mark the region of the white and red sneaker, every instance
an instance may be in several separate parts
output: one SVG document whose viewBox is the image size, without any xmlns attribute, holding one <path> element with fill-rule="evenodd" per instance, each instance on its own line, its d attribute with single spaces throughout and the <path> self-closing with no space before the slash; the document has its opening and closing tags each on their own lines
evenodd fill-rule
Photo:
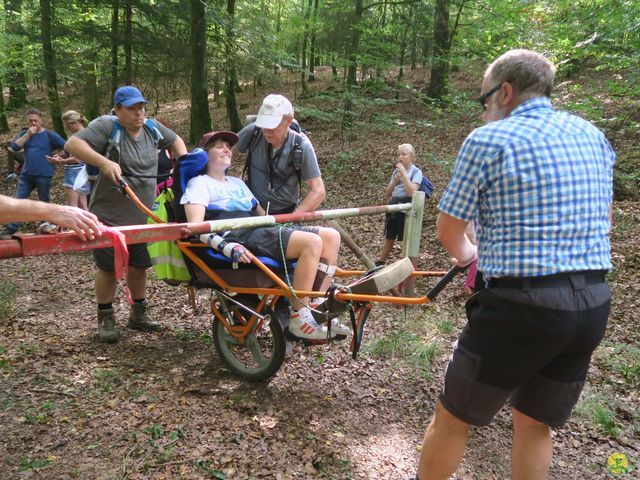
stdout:
<svg viewBox="0 0 640 480">
<path fill-rule="evenodd" d="M 339 321 L 338 317 L 333 317 L 335 318 L 331 318 L 331 328 L 332 338 L 335 332 L 336 339 L 341 340 L 347 338 L 351 333 L 351 329 Z M 317 309 L 320 305 L 326 301 L 326 298 L 322 298 L 318 297 L 311 300 L 309 304 L 309 309 L 313 311 Z M 325 315 L 328 315 L 328 312 L 325 312 Z"/>
<path fill-rule="evenodd" d="M 328 341 L 327 330 L 327 326 L 319 326 L 316 322 L 309 308 L 305 306 L 298 310 L 292 310 L 289 326 L 289 332 L 296 337 L 311 343 L 317 343 L 315 344 L 325 343 Z M 332 330 L 332 338 L 336 335 Z"/>
</svg>

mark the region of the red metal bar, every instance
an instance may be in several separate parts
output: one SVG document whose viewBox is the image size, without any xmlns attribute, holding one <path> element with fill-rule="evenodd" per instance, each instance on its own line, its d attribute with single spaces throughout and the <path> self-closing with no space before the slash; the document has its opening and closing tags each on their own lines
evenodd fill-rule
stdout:
<svg viewBox="0 0 640 480">
<path fill-rule="evenodd" d="M 368 215 L 407 210 L 411 208 L 411 204 L 389 205 L 295 213 L 272 216 L 253 217 L 192 223 L 177 223 L 123 226 L 112 228 L 124 234 L 127 244 L 133 244 L 187 238 L 193 235 L 219 231 L 243 229 L 292 222 L 309 222 L 335 218 Z M 0 241 L 0 258 L 6 258 L 52 254 L 86 250 L 111 246 L 111 239 L 104 236 L 92 241 L 81 242 L 72 231 L 55 234 L 38 235 L 32 234 L 17 234 L 10 240 Z"/>
</svg>

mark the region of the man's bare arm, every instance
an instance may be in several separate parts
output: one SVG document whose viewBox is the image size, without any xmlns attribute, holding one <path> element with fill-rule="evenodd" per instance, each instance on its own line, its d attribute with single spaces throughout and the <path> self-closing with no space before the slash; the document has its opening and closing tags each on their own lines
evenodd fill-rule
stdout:
<svg viewBox="0 0 640 480">
<path fill-rule="evenodd" d="M 25 199 L 17 199 L 0 195 L 0 222 L 21 221 L 19 222 L 45 220 L 72 230 L 83 240 L 93 240 L 94 238 L 102 235 L 101 225 L 97 217 L 93 214 L 87 211 L 74 207 L 66 206 Z"/>
<path fill-rule="evenodd" d="M 314 211 L 321 205 L 325 198 L 326 194 L 324 184 L 322 179 L 320 176 L 306 180 L 305 183 L 309 190 L 307 194 L 296 210 L 300 212 Z"/>
</svg>

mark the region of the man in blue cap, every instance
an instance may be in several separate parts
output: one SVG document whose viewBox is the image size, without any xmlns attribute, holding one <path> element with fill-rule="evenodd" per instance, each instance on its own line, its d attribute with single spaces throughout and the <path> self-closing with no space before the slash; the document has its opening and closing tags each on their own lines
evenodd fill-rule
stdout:
<svg viewBox="0 0 640 480">
<path fill-rule="evenodd" d="M 145 122 L 146 100 L 138 89 L 132 86 L 123 86 L 116 90 L 114 97 L 114 115 L 105 115 L 94 120 L 87 127 L 70 138 L 65 146 L 65 150 L 87 164 L 97 167 L 100 171 L 91 193 L 89 208 L 103 223 L 111 226 L 145 224 L 148 218 L 114 187 L 123 178 L 146 206 L 151 207 L 155 198 L 158 149 L 171 149 L 175 159 L 187 153 L 183 140 L 175 133 L 158 122 Z M 100 341 L 112 343 L 118 341 L 119 335 L 116 325 L 113 305 L 116 289 L 116 280 L 114 272 L 114 253 L 112 248 L 93 250 L 97 271 L 95 283 L 96 299 L 98 306 L 98 336 Z M 161 326 L 149 318 L 147 311 L 146 292 L 146 271 L 151 265 L 145 244 L 129 245 L 129 265 L 127 273 L 127 283 L 134 301 L 128 323 L 129 328 L 146 331 L 159 331 Z M 114 142 L 113 136 L 114 128 L 118 128 L 123 132 L 118 142 Z"/>
</svg>

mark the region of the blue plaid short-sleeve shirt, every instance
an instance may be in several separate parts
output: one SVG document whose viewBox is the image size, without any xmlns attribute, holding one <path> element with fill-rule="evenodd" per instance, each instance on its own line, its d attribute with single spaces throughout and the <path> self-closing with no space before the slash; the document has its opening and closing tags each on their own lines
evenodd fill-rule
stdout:
<svg viewBox="0 0 640 480">
<path fill-rule="evenodd" d="M 477 220 L 478 227 L 479 269 L 488 277 L 516 276 L 520 277 L 539 276 L 572 271 L 611 269 L 609 233 L 610 228 L 609 211 L 612 199 L 612 180 L 615 155 L 603 133 L 590 123 L 576 116 L 554 110 L 548 98 L 534 98 L 521 104 L 505 119 L 487 124 L 473 131 L 464 142 L 458 155 L 453 176 L 439 204 L 440 211 L 465 221 Z"/>
</svg>

